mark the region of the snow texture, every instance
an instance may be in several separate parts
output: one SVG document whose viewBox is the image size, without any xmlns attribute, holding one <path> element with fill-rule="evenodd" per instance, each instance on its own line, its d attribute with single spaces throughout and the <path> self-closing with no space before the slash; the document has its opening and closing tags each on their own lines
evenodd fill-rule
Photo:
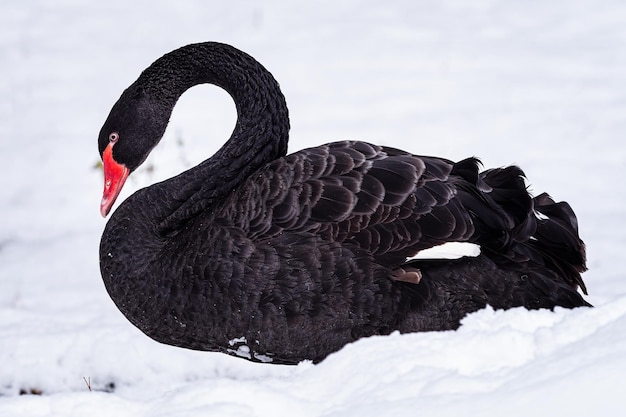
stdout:
<svg viewBox="0 0 626 417">
<path fill-rule="evenodd" d="M 334 416 L 611 416 L 623 414 L 623 377 L 626 373 L 626 278 L 620 263 L 626 248 L 626 188 L 620 178 L 626 162 L 626 3 L 619 0 L 503 1 L 497 0 L 315 1 L 80 1 L 6 0 L 0 6 L 0 322 L 0 416 Z M 289 106 L 292 124 L 290 150 L 341 139 L 361 139 L 422 154 L 458 159 L 478 155 L 487 167 L 518 164 L 527 172 L 531 192 L 548 191 L 556 200 L 568 200 L 578 215 L 581 235 L 588 245 L 589 272 L 584 275 L 594 309 L 539 311 L 485 309 L 467 317 L 459 331 L 373 337 L 349 345 L 317 365 L 281 366 L 255 363 L 217 353 L 195 352 L 157 344 L 127 322 L 107 296 L 98 270 L 98 243 L 105 221 L 98 215 L 102 184 L 96 136 L 114 101 L 148 64 L 163 54 L 184 44 L 208 40 L 230 43 L 258 58 L 279 80 Z M 224 142 L 235 124 L 235 108 L 228 95 L 215 87 L 198 86 L 183 95 L 161 145 L 128 182 L 120 200 L 138 188 L 170 176 L 210 155 Z"/>
</svg>

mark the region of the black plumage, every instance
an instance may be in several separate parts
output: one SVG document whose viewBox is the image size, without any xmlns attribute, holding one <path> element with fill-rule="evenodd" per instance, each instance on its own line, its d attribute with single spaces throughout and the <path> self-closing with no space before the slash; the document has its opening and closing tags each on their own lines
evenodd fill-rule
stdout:
<svg viewBox="0 0 626 417">
<path fill-rule="evenodd" d="M 472 158 L 457 163 L 441 158 L 418 156 L 396 149 L 353 141 L 336 142 L 286 155 L 289 126 L 287 108 L 277 82 L 256 60 L 231 46 L 215 43 L 187 45 L 162 57 L 145 70 L 116 102 L 99 135 L 99 149 L 105 165 L 105 195 L 101 209 L 106 216 L 127 175 L 139 166 L 162 137 L 176 100 L 191 86 L 201 83 L 214 83 L 229 92 L 237 105 L 238 120 L 231 138 L 214 156 L 182 174 L 134 193 L 114 212 L 101 238 L 100 259 L 102 278 L 113 301 L 132 323 L 158 342 L 194 349 L 220 351 L 259 361 L 295 363 L 306 358 L 317 362 L 351 341 L 374 334 L 456 329 L 462 317 L 489 304 L 496 308 L 526 307 L 533 308 L 574 307 L 588 305 L 577 292 L 585 266 L 584 246 L 579 237 L 575 215 L 566 203 L 555 203 L 545 193 L 533 199 L 527 192 L 522 171 L 517 166 L 479 172 L 479 162 Z M 482 247 L 479 257 L 454 260 L 407 260 L 420 251 L 447 242 L 472 242 Z M 121 174 L 107 174 L 113 165 Z"/>
</svg>

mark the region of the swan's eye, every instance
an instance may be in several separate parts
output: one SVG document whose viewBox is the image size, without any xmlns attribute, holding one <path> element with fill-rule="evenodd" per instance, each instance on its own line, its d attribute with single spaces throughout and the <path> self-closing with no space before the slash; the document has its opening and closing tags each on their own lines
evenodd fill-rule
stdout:
<svg viewBox="0 0 626 417">
<path fill-rule="evenodd" d="M 119 138 L 119 134 L 117 132 L 113 132 L 109 135 L 109 139 L 110 143 L 116 143 Z"/>
</svg>

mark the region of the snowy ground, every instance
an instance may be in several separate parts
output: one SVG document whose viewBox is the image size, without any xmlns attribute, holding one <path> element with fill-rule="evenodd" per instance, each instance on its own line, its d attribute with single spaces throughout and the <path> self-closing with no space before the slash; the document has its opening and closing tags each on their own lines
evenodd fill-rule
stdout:
<svg viewBox="0 0 626 417">
<path fill-rule="evenodd" d="M 0 5 L 0 416 L 297 416 L 620 415 L 623 411 L 623 376 L 626 372 L 626 277 L 619 262 L 626 250 L 626 189 L 620 176 L 626 165 L 626 5 L 619 0 L 505 2 L 496 0 L 259 2 L 193 1 L 163 2 L 6 0 Z M 101 282 L 97 263 L 99 237 L 105 223 L 98 211 L 102 188 L 95 137 L 113 102 L 149 63 L 172 48 L 206 39 L 231 43 L 257 57 L 278 78 L 289 105 L 292 123 L 291 150 L 339 139 L 360 139 L 454 159 L 477 154 L 488 167 L 515 163 L 524 167 L 534 192 L 549 191 L 555 198 L 569 201 L 578 214 L 581 234 L 588 246 L 589 270 L 585 277 L 595 309 L 497 312 L 488 309 L 469 316 L 459 331 L 361 339 L 317 365 L 267 366 L 219 354 L 187 351 L 157 344 L 132 327 L 113 306 Z M 142 170 L 127 186 L 126 193 L 177 172 L 209 155 L 227 138 L 234 124 L 234 107 L 227 95 L 213 87 L 197 87 L 181 99 L 162 145 L 148 160 L 155 170 Z"/>
</svg>

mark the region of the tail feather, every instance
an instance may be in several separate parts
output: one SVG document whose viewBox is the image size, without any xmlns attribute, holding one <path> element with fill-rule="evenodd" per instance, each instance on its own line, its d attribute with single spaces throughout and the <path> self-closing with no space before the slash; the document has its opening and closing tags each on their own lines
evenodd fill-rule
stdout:
<svg viewBox="0 0 626 417">
<path fill-rule="evenodd" d="M 471 214 L 475 229 L 474 235 L 470 241 L 496 253 L 505 254 L 512 256 L 517 255 L 509 249 L 517 242 L 526 242 L 536 231 L 536 219 L 533 214 L 533 201 L 526 188 L 524 173 L 519 167 L 514 166 L 488 170 L 479 174 L 476 165 L 473 171 L 465 160 L 454 165 L 453 174 L 461 176 L 466 182 L 458 186 L 458 193 L 464 206 Z"/>
<path fill-rule="evenodd" d="M 512 220 L 513 225 L 508 232 L 505 248 L 516 242 L 526 242 L 536 229 L 536 222 L 533 213 L 533 201 L 527 190 L 525 180 L 525 174 L 519 167 L 513 166 L 503 168 L 491 169 L 481 173 L 479 180 L 488 187 L 489 191 L 487 194 L 493 202 L 503 208 L 504 210 Z"/>
<path fill-rule="evenodd" d="M 402 288 L 411 311 L 398 328 L 433 330 L 457 327 L 464 316 L 489 304 L 498 310 L 521 306 L 531 309 L 561 307 L 572 308 L 589 305 L 579 292 L 588 293 L 580 274 L 585 270 L 585 246 L 579 236 L 576 217 L 570 206 L 564 202 L 555 203 L 547 193 L 532 198 L 527 191 L 523 172 L 516 167 L 489 170 L 479 174 L 475 160 L 465 160 L 454 166 L 453 173 L 460 178 L 457 195 L 472 217 L 475 231 L 470 241 L 481 245 L 481 253 L 476 257 L 464 257 L 457 259 L 413 259 L 397 270 L 396 284 Z"/>
<path fill-rule="evenodd" d="M 580 288 L 587 295 L 587 290 L 580 274 L 586 270 L 585 246 L 579 236 L 577 219 L 571 207 L 565 202 L 556 203 L 546 192 L 532 199 L 527 190 L 523 171 L 515 166 L 487 170 L 479 174 L 475 163 L 473 168 L 465 160 L 455 165 L 453 172 L 476 186 L 465 189 L 461 186 L 459 193 L 465 207 L 472 213 L 476 231 L 471 241 L 480 245 L 484 253 L 497 264 L 504 266 L 513 262 L 516 268 L 525 265 L 550 269 L 563 281 L 575 289 Z"/>
<path fill-rule="evenodd" d="M 499 251 L 489 247 L 484 248 L 484 253 L 498 264 L 505 267 L 507 264 L 514 263 L 516 268 L 525 266 L 540 267 L 551 270 L 564 282 L 575 289 L 580 288 L 585 295 L 588 291 L 580 274 L 586 270 L 586 259 L 585 246 L 578 233 L 576 217 L 570 206 L 565 202 L 555 203 L 548 194 L 544 193 L 532 199 L 533 206 L 526 219 L 515 228 L 511 233 L 513 240 L 509 247 Z"/>
<path fill-rule="evenodd" d="M 544 262 L 547 267 L 556 271 L 573 287 L 580 287 L 584 294 L 587 294 L 587 289 L 580 274 L 587 270 L 586 263 L 586 252 L 584 243 L 579 236 L 576 216 L 570 206 L 565 202 L 555 203 L 548 194 L 544 193 L 534 198 L 535 210 L 542 216 L 537 221 L 538 225 L 536 235 L 527 243 Z"/>
</svg>

